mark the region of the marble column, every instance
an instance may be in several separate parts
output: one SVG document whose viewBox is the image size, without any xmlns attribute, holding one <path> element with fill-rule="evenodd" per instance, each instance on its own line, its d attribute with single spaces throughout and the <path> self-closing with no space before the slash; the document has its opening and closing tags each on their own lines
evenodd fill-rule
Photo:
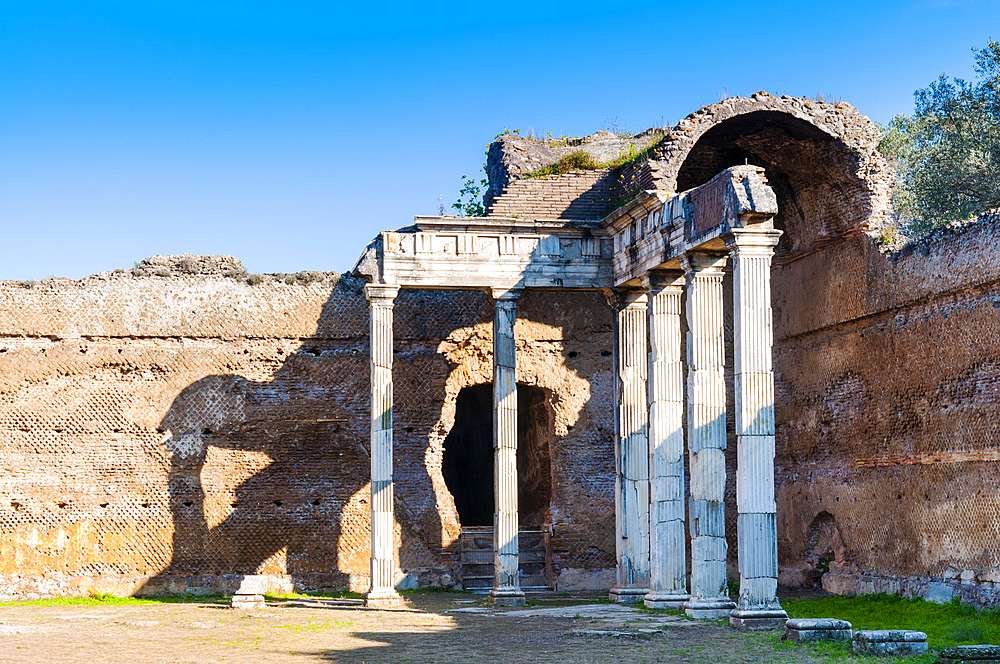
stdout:
<svg viewBox="0 0 1000 664">
<path fill-rule="evenodd" d="M 393 343 L 393 304 L 400 287 L 394 285 L 366 284 L 365 293 L 370 303 L 370 370 L 371 392 L 371 441 L 370 445 L 371 475 L 370 521 L 371 527 L 371 557 L 370 564 L 371 586 L 364 600 L 368 607 L 387 608 L 401 605 L 401 599 L 394 587 L 396 568 L 393 525 L 394 493 L 392 475 L 393 382 L 392 375 Z"/>
<path fill-rule="evenodd" d="M 774 478 L 775 434 L 770 275 L 771 257 L 782 231 L 769 229 L 735 229 L 723 237 L 733 253 L 735 419 L 737 438 L 737 469 L 738 551 L 740 590 L 737 606 L 730 616 L 730 625 L 742 630 L 780 629 L 787 617 L 776 596 L 778 570 Z"/>
<path fill-rule="evenodd" d="M 687 352 L 687 436 L 690 464 L 690 494 L 689 525 L 692 555 L 691 597 L 684 606 L 688 617 L 714 619 L 727 618 L 734 605 L 727 595 L 727 544 L 725 536 L 724 499 L 725 483 L 726 415 L 723 272 L 727 257 L 724 252 L 694 251 L 683 255 L 681 262 L 686 274 L 686 316 L 688 325 Z"/>
<path fill-rule="evenodd" d="M 494 343 L 493 408 L 494 478 L 495 512 L 494 521 L 494 586 L 490 594 L 495 604 L 505 606 L 524 605 L 524 594 L 519 585 L 518 494 L 518 479 L 516 458 L 517 446 L 517 405 L 516 360 L 514 329 L 516 317 L 516 304 L 520 290 L 496 290 L 492 292 L 496 303 L 493 331 Z"/>
<path fill-rule="evenodd" d="M 647 378 L 648 365 L 647 334 L 647 294 L 640 290 L 625 290 L 620 293 L 616 324 L 615 362 L 617 371 L 616 390 L 617 413 L 616 424 L 617 451 L 616 458 L 616 550 L 618 562 L 616 584 L 609 592 L 610 600 L 623 603 L 640 603 L 649 591 L 649 474 Z"/>
<path fill-rule="evenodd" d="M 652 608 L 680 608 L 690 597 L 687 588 L 685 517 L 683 402 L 684 397 L 683 364 L 681 353 L 681 298 L 684 281 L 683 272 L 650 272 L 645 281 L 649 292 L 649 358 L 648 381 L 649 403 L 650 533 L 650 590 L 644 600 L 646 606 Z"/>
</svg>

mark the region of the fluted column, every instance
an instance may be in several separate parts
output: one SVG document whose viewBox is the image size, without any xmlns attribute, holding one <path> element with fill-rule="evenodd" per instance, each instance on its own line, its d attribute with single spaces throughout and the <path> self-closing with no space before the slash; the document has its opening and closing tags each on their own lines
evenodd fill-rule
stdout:
<svg viewBox="0 0 1000 664">
<path fill-rule="evenodd" d="M 616 324 L 615 362 L 617 371 L 616 396 L 618 415 L 616 419 L 617 446 L 616 465 L 616 499 L 617 569 L 616 586 L 610 590 L 610 600 L 625 603 L 641 602 L 649 590 L 649 475 L 647 378 L 648 364 L 647 337 L 647 294 L 642 290 L 628 290 L 620 293 Z"/>
<path fill-rule="evenodd" d="M 524 594 L 519 585 L 518 496 L 518 480 L 516 459 L 517 445 L 517 405 L 516 360 L 514 329 L 518 290 L 493 290 L 496 305 L 493 330 L 494 340 L 493 417 L 495 518 L 494 522 L 494 554 L 495 580 L 491 595 L 495 605 L 524 605 Z"/>
<path fill-rule="evenodd" d="M 693 251 L 683 256 L 681 262 L 686 274 L 688 339 L 687 344 L 687 436 L 690 459 L 690 501 L 689 520 L 692 554 L 691 597 L 685 605 L 685 611 L 690 617 L 718 619 L 727 617 L 734 606 L 727 593 L 727 549 L 724 512 L 726 428 L 726 415 L 723 275 L 727 255 L 717 252 Z"/>
<path fill-rule="evenodd" d="M 393 324 L 392 309 L 399 287 L 392 285 L 368 284 L 364 289 L 370 304 L 370 369 L 371 391 L 371 442 L 370 446 L 371 478 L 370 520 L 371 526 L 371 585 L 366 597 L 366 606 L 378 608 L 386 608 L 401 605 L 401 600 L 393 585 L 396 568 L 393 529 L 393 511 L 394 495 L 392 475 L 393 382 L 392 373 L 393 345 Z"/>
<path fill-rule="evenodd" d="M 684 397 L 683 364 L 681 353 L 681 298 L 684 280 L 681 272 L 653 272 L 648 275 L 649 301 L 648 322 L 650 343 L 648 379 L 649 407 L 650 529 L 650 590 L 644 601 L 646 606 L 652 608 L 679 608 L 691 597 L 687 590 L 685 519 L 683 401 Z"/>
<path fill-rule="evenodd" d="M 772 629 L 782 627 L 787 617 L 776 596 L 778 567 L 777 563 L 776 510 L 774 486 L 775 429 L 772 348 L 773 339 L 770 282 L 771 257 L 782 231 L 767 229 L 735 229 L 723 237 L 733 253 L 735 417 L 738 467 L 737 471 L 738 551 L 740 590 L 737 606 L 730 617 L 731 626 L 744 630 Z"/>
</svg>

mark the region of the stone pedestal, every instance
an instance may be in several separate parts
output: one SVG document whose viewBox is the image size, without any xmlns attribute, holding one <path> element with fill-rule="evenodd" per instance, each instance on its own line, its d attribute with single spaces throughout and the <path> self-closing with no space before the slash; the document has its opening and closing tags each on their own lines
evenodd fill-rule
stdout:
<svg viewBox="0 0 1000 664">
<path fill-rule="evenodd" d="M 785 622 L 785 637 L 794 642 L 810 643 L 821 641 L 843 641 L 852 639 L 852 624 L 847 621 L 836 619 L 790 619 Z"/>
<path fill-rule="evenodd" d="M 928 651 L 927 636 L 924 632 L 909 630 L 873 630 L 869 631 L 859 631 L 854 634 L 853 653 L 868 656 L 909 656 L 923 654 Z"/>
<path fill-rule="evenodd" d="M 769 229 L 735 229 L 723 238 L 732 250 L 734 306 L 734 353 L 735 421 L 737 440 L 737 497 L 738 555 L 740 578 L 740 594 L 730 621 L 732 626 L 745 631 L 777 628 L 787 617 L 776 596 L 778 571 L 774 482 L 775 433 L 770 272 L 771 257 L 782 231 Z"/>
<path fill-rule="evenodd" d="M 263 596 L 267 590 L 267 578 L 262 575 L 246 575 L 240 581 L 240 585 L 231 599 L 231 607 L 235 609 L 265 609 L 265 601 Z"/>
<path fill-rule="evenodd" d="M 649 471 L 647 379 L 648 363 L 647 340 L 647 296 L 642 290 L 620 291 L 616 321 L 615 361 L 617 370 L 616 391 L 617 412 L 616 425 L 617 452 L 616 457 L 616 551 L 618 560 L 616 582 L 609 594 L 610 600 L 623 603 L 640 603 L 649 591 Z"/>
<path fill-rule="evenodd" d="M 516 317 L 516 303 L 520 290 L 494 291 L 493 296 L 496 302 L 493 331 L 494 339 L 493 416 L 495 518 L 494 523 L 494 586 L 490 593 L 494 603 L 503 606 L 524 605 L 524 594 L 519 585 L 518 482 L 516 461 L 517 441 L 517 405 L 516 360 L 514 329 Z"/>
<path fill-rule="evenodd" d="M 681 354 L 681 296 L 684 283 L 683 274 L 679 272 L 655 272 L 648 275 L 649 305 L 648 315 L 649 343 L 648 395 L 649 403 L 650 532 L 650 589 L 643 601 L 648 608 L 679 608 L 691 598 L 687 590 L 685 519 L 683 403 L 684 396 L 683 361 Z"/>
<path fill-rule="evenodd" d="M 725 460 L 726 438 L 726 393 L 724 377 L 724 320 L 723 271 L 727 258 L 726 253 L 695 251 L 682 256 L 687 286 L 686 312 L 688 325 L 687 354 L 687 436 L 690 459 L 690 497 L 689 524 L 692 554 L 691 597 L 684 606 L 687 616 L 703 619 L 718 619 L 727 617 L 734 606 L 727 593 L 727 545 L 725 537 L 724 497 L 726 478 Z"/>
<path fill-rule="evenodd" d="M 393 464 L 392 454 L 393 402 L 392 386 L 393 330 L 392 308 L 399 286 L 367 284 L 364 291 L 370 303 L 371 440 L 370 445 L 371 479 L 370 519 L 371 525 L 371 556 L 370 563 L 371 585 L 365 597 L 366 606 L 374 608 L 388 608 L 402 605 L 401 599 L 394 587 L 396 567 L 393 526 L 394 493 L 392 476 Z"/>
</svg>

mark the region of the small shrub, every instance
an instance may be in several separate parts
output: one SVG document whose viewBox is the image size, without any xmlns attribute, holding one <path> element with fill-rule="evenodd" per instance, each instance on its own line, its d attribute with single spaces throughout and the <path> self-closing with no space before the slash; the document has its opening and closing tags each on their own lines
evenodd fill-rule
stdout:
<svg viewBox="0 0 1000 664">
<path fill-rule="evenodd" d="M 958 643 L 965 643 L 982 644 L 987 642 L 988 637 L 987 632 L 981 621 L 974 618 L 953 621 L 945 630 L 945 637 Z"/>
<path fill-rule="evenodd" d="M 33 288 L 37 285 L 37 281 L 33 280 L 22 280 L 18 282 L 18 286 L 22 288 L 29 289 Z"/>
<path fill-rule="evenodd" d="M 258 274 L 248 274 L 246 277 L 246 283 L 251 286 L 255 286 L 260 284 L 265 281 L 265 276 Z"/>
</svg>

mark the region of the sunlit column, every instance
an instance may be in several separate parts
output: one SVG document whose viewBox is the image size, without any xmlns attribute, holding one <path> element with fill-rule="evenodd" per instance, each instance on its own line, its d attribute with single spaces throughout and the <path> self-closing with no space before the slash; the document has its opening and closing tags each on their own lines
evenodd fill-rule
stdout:
<svg viewBox="0 0 1000 664">
<path fill-rule="evenodd" d="M 385 608 L 401 605 L 401 600 L 393 585 L 396 569 L 393 530 L 392 431 L 393 423 L 392 415 L 393 303 L 399 289 L 397 285 L 366 284 L 365 292 L 370 304 L 371 447 L 371 497 L 370 504 L 371 526 L 371 585 L 365 599 L 368 607 Z"/>
<path fill-rule="evenodd" d="M 514 330 L 518 290 L 493 290 L 496 303 L 493 331 L 494 335 L 493 418 L 495 514 L 494 521 L 494 554 L 495 580 L 491 595 L 495 605 L 520 605 L 524 603 L 524 594 L 519 585 L 518 502 L 517 498 L 518 484 L 516 460 L 517 442 L 517 406 L 516 361 Z"/>
<path fill-rule="evenodd" d="M 782 626 L 787 617 L 776 596 L 778 570 L 774 481 L 775 433 L 772 343 L 773 339 L 770 282 L 771 257 L 782 231 L 767 229 L 735 229 L 723 238 L 733 252 L 735 416 L 738 466 L 737 474 L 738 548 L 740 590 L 737 606 L 730 616 L 731 626 L 744 630 L 774 629 Z"/>
<path fill-rule="evenodd" d="M 617 453 L 616 458 L 616 550 L 618 562 L 616 584 L 609 592 L 610 600 L 625 603 L 641 602 L 649 590 L 649 487 L 648 408 L 646 384 L 648 365 L 647 334 L 647 294 L 640 290 L 624 290 L 619 293 L 619 304 L 616 320 L 615 362 L 617 371 L 616 390 L 617 413 L 616 424 Z"/>
<path fill-rule="evenodd" d="M 727 593 L 725 520 L 724 515 L 726 419 L 723 271 L 727 258 L 725 253 L 696 251 L 683 256 L 681 262 L 686 274 L 686 316 L 688 325 L 687 352 L 687 436 L 690 459 L 690 497 L 689 524 L 692 554 L 691 597 L 685 605 L 686 612 L 690 617 L 718 619 L 727 617 L 734 606 Z"/>
<path fill-rule="evenodd" d="M 687 590 L 685 519 L 683 404 L 684 395 L 683 364 L 681 353 L 681 298 L 684 280 L 681 272 L 653 272 L 648 275 L 649 297 L 649 363 L 648 380 L 649 402 L 650 530 L 650 590 L 644 601 L 648 608 L 679 608 L 691 597 Z"/>
</svg>

